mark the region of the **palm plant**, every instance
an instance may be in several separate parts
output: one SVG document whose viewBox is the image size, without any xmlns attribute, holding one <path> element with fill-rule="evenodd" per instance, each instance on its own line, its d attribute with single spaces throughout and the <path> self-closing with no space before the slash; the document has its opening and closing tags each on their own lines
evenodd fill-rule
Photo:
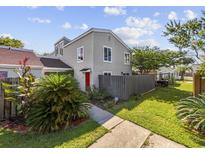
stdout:
<svg viewBox="0 0 205 154">
<path fill-rule="evenodd" d="M 65 75 L 53 74 L 48 76 L 41 78 L 37 83 L 33 93 L 32 100 L 34 102 L 29 112 L 28 113 L 27 122 L 31 129 L 42 133 L 59 130 L 60 129 L 65 128 L 70 125 L 72 120 L 79 118 L 85 117 L 87 116 L 87 112 L 90 106 L 87 102 L 87 98 L 85 94 L 79 90 L 78 85 L 75 79 L 69 75 Z"/>
<path fill-rule="evenodd" d="M 202 94 L 198 96 L 200 97 L 189 97 L 185 99 L 182 99 L 179 103 L 177 109 L 177 116 L 185 122 L 189 127 L 190 128 L 195 130 L 199 132 L 204 134 L 205 132 L 205 94 Z"/>
</svg>

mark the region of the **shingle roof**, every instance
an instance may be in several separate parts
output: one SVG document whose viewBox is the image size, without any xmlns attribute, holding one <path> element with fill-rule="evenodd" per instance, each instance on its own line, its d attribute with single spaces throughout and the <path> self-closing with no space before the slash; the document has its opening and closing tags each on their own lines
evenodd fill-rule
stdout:
<svg viewBox="0 0 205 154">
<path fill-rule="evenodd" d="M 40 60 L 44 66 L 45 67 L 60 68 L 72 68 L 70 66 L 66 64 L 62 61 L 59 59 L 47 57 L 40 57 Z"/>
<path fill-rule="evenodd" d="M 34 66 L 41 66 L 41 67 L 43 66 L 41 62 L 39 56 L 38 58 L 32 50 L 21 49 L 5 47 L 6 46 L 0 46 L 0 64 L 17 65 L 21 64 L 20 63 L 20 61 L 22 61 L 26 58 L 28 58 L 27 65 Z"/>
</svg>

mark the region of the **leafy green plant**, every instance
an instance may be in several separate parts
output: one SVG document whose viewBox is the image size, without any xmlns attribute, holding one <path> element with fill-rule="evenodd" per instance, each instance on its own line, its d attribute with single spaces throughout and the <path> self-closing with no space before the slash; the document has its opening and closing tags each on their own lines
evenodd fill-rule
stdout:
<svg viewBox="0 0 205 154">
<path fill-rule="evenodd" d="M 202 94 L 198 96 L 200 97 L 189 97 L 185 99 L 182 99 L 179 103 L 177 109 L 177 116 L 184 122 L 189 126 L 189 128 L 193 129 L 199 132 L 200 133 L 204 134 L 205 132 L 205 94 Z"/>
<path fill-rule="evenodd" d="M 9 83 L 4 82 L 2 83 L 3 87 L 5 90 L 5 99 L 13 103 L 15 103 L 17 104 L 19 109 L 19 113 L 25 116 L 27 111 L 28 111 L 32 102 L 30 100 L 35 81 L 35 78 L 31 72 L 31 70 L 30 66 L 27 65 L 27 61 L 30 59 L 26 57 L 21 61 L 19 62 L 20 66 L 19 68 L 15 70 L 15 71 L 18 76 L 19 81 L 18 85 L 13 85 Z"/>
<path fill-rule="evenodd" d="M 29 112 L 28 111 L 27 123 L 31 128 L 31 129 L 41 133 L 49 132 L 54 131 L 61 129 L 66 128 L 71 124 L 72 120 L 75 120 L 79 118 L 83 118 L 87 116 L 87 112 L 90 106 L 87 102 L 87 95 L 79 90 L 78 85 L 76 81 L 72 76 L 68 75 L 51 74 L 40 79 L 37 82 L 33 92 L 32 99 L 33 103 Z"/>
<path fill-rule="evenodd" d="M 101 90 L 97 88 L 94 86 L 92 88 L 88 89 L 87 93 L 88 95 L 88 97 L 91 102 L 102 103 L 106 102 L 107 100 L 111 98 L 111 97 L 108 93 L 103 90 Z"/>
</svg>

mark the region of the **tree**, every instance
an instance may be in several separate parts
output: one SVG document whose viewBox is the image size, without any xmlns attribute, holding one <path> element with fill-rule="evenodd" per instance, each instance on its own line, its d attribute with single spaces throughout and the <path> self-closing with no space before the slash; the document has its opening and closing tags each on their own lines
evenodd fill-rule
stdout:
<svg viewBox="0 0 205 154">
<path fill-rule="evenodd" d="M 178 65 L 177 68 L 178 73 L 179 72 L 181 76 L 181 80 L 184 81 L 184 76 L 187 70 L 192 70 L 192 68 L 190 66 L 186 65 Z"/>
<path fill-rule="evenodd" d="M 132 66 L 137 69 L 138 69 L 141 74 L 149 73 L 152 70 L 156 70 L 163 66 L 166 67 L 175 67 L 178 65 L 187 65 L 193 63 L 194 61 L 192 58 L 186 57 L 186 53 L 167 50 L 162 50 L 154 48 L 151 48 L 146 47 L 142 48 L 134 48 L 132 51 Z"/>
<path fill-rule="evenodd" d="M 177 47 L 181 51 L 183 51 L 183 49 L 189 49 L 195 52 L 197 58 L 201 60 L 199 54 L 200 50 L 201 51 L 205 52 L 205 29 L 204 31 L 205 25 L 205 13 L 203 10 L 202 12 L 202 17 L 198 19 L 197 18 L 190 20 L 189 20 L 182 24 L 179 20 L 179 22 L 177 22 L 174 20 L 168 21 L 170 22 L 165 25 L 166 30 L 163 32 L 164 36 L 168 37 L 169 42 Z"/>
<path fill-rule="evenodd" d="M 0 45 L 4 46 L 8 46 L 18 48 L 23 48 L 24 46 L 23 42 L 19 40 L 10 38 L 8 37 L 0 37 Z"/>
<path fill-rule="evenodd" d="M 163 32 L 164 36 L 168 37 L 169 42 L 174 45 L 180 50 L 178 51 L 182 51 L 182 49 L 189 47 L 189 42 L 190 38 L 189 34 L 186 30 L 182 25 L 179 20 L 179 22 L 178 22 L 174 20 L 172 22 L 172 20 L 165 26 L 166 30 L 166 31 Z"/>
<path fill-rule="evenodd" d="M 152 49 L 146 48 L 134 48 L 132 51 L 133 54 L 132 59 L 132 66 L 139 70 L 140 73 L 143 74 L 148 73 L 152 70 L 156 70 L 157 69 L 161 66 L 162 56 L 160 53 L 161 52 L 157 52 Z"/>
</svg>

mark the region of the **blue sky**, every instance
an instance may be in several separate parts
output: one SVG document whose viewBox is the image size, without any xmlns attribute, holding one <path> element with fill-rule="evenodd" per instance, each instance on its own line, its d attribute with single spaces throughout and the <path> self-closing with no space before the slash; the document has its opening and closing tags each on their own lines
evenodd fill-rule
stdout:
<svg viewBox="0 0 205 154">
<path fill-rule="evenodd" d="M 174 19 L 184 21 L 196 17 L 200 17 L 203 7 L 82 7 L 77 7 L 0 7 L 0 17 L 1 21 L 0 28 L 0 36 L 9 36 L 17 39 L 21 39 L 25 44 L 25 48 L 32 49 L 39 53 L 48 52 L 53 52 L 53 43 L 63 36 L 73 39 L 90 28 L 93 27 L 111 29 L 125 41 L 130 46 L 145 45 L 149 45 L 153 46 L 156 45 L 163 49 L 169 48 L 174 50 L 174 46 L 170 45 L 166 38 L 162 36 L 162 31 L 164 30 L 164 26 L 170 19 Z"/>
</svg>

